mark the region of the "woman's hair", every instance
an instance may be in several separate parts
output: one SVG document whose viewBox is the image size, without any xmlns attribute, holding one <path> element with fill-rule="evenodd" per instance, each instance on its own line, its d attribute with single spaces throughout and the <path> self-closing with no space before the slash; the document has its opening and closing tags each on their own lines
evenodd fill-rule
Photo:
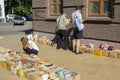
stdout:
<svg viewBox="0 0 120 80">
<path fill-rule="evenodd" d="M 76 10 L 83 10 L 81 9 L 85 6 L 83 5 L 79 6 L 76 6 Z"/>
<path fill-rule="evenodd" d="M 28 38 L 26 37 L 22 37 L 21 40 L 22 44 L 24 48 L 28 47 L 29 43 L 28 45 Z"/>
</svg>

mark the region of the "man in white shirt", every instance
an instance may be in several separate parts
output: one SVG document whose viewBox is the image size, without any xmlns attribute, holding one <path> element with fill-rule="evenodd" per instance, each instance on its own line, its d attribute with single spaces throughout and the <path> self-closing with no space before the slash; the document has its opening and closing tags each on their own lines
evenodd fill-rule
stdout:
<svg viewBox="0 0 120 80">
<path fill-rule="evenodd" d="M 79 18 L 81 23 L 83 22 L 81 13 L 80 12 L 82 8 L 81 6 L 77 6 L 76 9 L 76 11 L 72 13 L 71 18 L 72 16 L 72 21 L 74 29 L 73 38 L 72 42 L 73 48 L 73 52 L 75 52 L 77 54 L 83 53 L 79 50 L 80 48 L 80 40 L 83 36 L 83 30 L 79 31 L 78 30 L 76 27 L 75 22 L 75 18 L 78 17 Z"/>
</svg>

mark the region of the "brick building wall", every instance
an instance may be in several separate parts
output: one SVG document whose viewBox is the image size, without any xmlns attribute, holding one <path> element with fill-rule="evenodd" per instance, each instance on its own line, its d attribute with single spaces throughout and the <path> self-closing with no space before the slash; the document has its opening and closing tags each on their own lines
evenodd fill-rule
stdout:
<svg viewBox="0 0 120 80">
<path fill-rule="evenodd" d="M 84 37 L 87 38 L 97 39 L 104 40 L 119 42 L 120 42 L 120 0 L 115 0 L 114 5 L 113 18 L 112 18 L 109 20 L 105 19 L 107 20 L 102 19 L 94 20 L 94 18 L 91 22 L 91 20 L 88 20 L 88 18 L 86 14 L 87 12 L 87 6 L 88 6 L 86 2 L 88 1 L 86 0 L 63 0 L 63 12 L 66 13 L 68 18 L 70 18 L 72 13 L 75 9 L 74 5 L 85 5 L 85 6 L 82 10 L 83 17 L 85 26 L 84 31 Z M 46 32 L 50 33 L 54 33 L 55 31 L 56 23 L 55 21 L 57 17 L 52 18 L 48 18 L 48 0 L 34 0 L 32 1 L 33 5 L 33 29 L 36 31 Z M 69 28 L 73 26 L 71 25 L 69 25 Z"/>
<path fill-rule="evenodd" d="M 119 27 L 120 25 L 120 0 L 115 0 L 114 7 L 114 18 L 113 22 L 119 23 Z"/>
</svg>

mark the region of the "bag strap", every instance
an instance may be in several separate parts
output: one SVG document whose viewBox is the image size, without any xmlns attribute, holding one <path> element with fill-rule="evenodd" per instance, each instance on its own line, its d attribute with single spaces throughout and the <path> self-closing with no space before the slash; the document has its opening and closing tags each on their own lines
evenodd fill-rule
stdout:
<svg viewBox="0 0 120 80">
<path fill-rule="evenodd" d="M 61 18 L 61 17 L 60 15 L 58 22 L 59 25 Z"/>
</svg>

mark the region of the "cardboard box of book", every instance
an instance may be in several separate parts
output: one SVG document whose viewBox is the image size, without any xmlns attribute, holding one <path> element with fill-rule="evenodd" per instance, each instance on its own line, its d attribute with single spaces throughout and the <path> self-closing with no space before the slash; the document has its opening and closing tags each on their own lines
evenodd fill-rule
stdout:
<svg viewBox="0 0 120 80">
<path fill-rule="evenodd" d="M 7 62 L 6 60 L 7 69 L 10 70 L 11 70 L 11 66 L 17 65 L 19 64 L 14 61 L 10 60 L 8 60 Z"/>
<path fill-rule="evenodd" d="M 17 74 L 19 77 L 23 77 L 28 78 L 28 74 L 35 73 L 37 70 L 33 68 L 25 68 L 23 69 L 19 69 L 17 70 Z"/>
<path fill-rule="evenodd" d="M 97 49 L 95 49 L 94 52 L 94 54 L 99 56 L 103 56 L 103 50 Z"/>
<path fill-rule="evenodd" d="M 57 76 L 56 72 L 64 68 L 60 67 L 58 67 L 54 65 L 53 65 L 49 67 L 50 72 L 49 75 L 50 79 L 56 80 L 57 78 L 58 80 L 58 74 Z"/>
<path fill-rule="evenodd" d="M 120 60 L 120 50 L 119 50 L 117 58 L 118 59 Z"/>
<path fill-rule="evenodd" d="M 1 63 L 1 67 L 5 69 L 7 68 L 6 62 L 4 61 L 2 62 Z"/>
<path fill-rule="evenodd" d="M 29 75 L 28 78 L 28 80 L 42 80 L 42 77 L 39 75 Z"/>
<path fill-rule="evenodd" d="M 85 53 L 94 54 L 94 49 L 92 48 L 86 48 L 86 49 Z"/>
<path fill-rule="evenodd" d="M 24 69 L 24 75 L 25 73 L 24 77 L 28 78 L 28 74 L 35 72 L 37 70 L 34 68 L 28 68 Z"/>
<path fill-rule="evenodd" d="M 18 71 L 17 69 L 17 75 L 20 77 L 24 77 L 25 76 L 24 71 L 23 69 L 19 69 Z"/>
<path fill-rule="evenodd" d="M 40 75 L 40 72 L 36 71 L 35 72 L 29 73 L 27 75 L 28 80 L 48 80 L 48 75 L 45 77 L 45 73 L 43 74 L 41 73 Z M 42 79 L 44 78 L 46 78 L 47 79 Z"/>
<path fill-rule="evenodd" d="M 110 58 L 117 59 L 117 57 L 118 53 L 115 51 L 110 51 L 109 56 Z"/>
<path fill-rule="evenodd" d="M 103 50 L 103 56 L 108 57 L 109 57 L 110 51 L 106 50 Z"/>
<path fill-rule="evenodd" d="M 117 59 L 119 59 L 120 61 L 120 50 L 115 50 L 113 51 L 117 52 Z"/>
<path fill-rule="evenodd" d="M 84 53 L 86 52 L 87 47 L 85 46 L 80 46 L 80 49 L 79 50 Z"/>
<path fill-rule="evenodd" d="M 62 67 L 58 67 L 58 66 L 53 65 L 49 67 L 48 67 L 50 71 L 49 76 L 50 79 L 57 80 L 55 79 L 62 80 L 71 80 L 75 79 L 76 80 L 80 80 L 80 75 L 77 73 L 72 72 L 69 70 Z"/>
<path fill-rule="evenodd" d="M 44 35 L 43 37 L 39 38 L 39 42 L 44 45 L 47 45 L 47 39 Z"/>
<path fill-rule="evenodd" d="M 11 71 L 13 74 L 17 74 L 19 69 L 19 66 L 17 65 L 12 65 L 11 67 Z"/>
<path fill-rule="evenodd" d="M 56 72 L 59 79 L 62 80 L 80 80 L 80 75 L 77 73 L 69 71 L 64 70 L 60 70 Z"/>
</svg>

